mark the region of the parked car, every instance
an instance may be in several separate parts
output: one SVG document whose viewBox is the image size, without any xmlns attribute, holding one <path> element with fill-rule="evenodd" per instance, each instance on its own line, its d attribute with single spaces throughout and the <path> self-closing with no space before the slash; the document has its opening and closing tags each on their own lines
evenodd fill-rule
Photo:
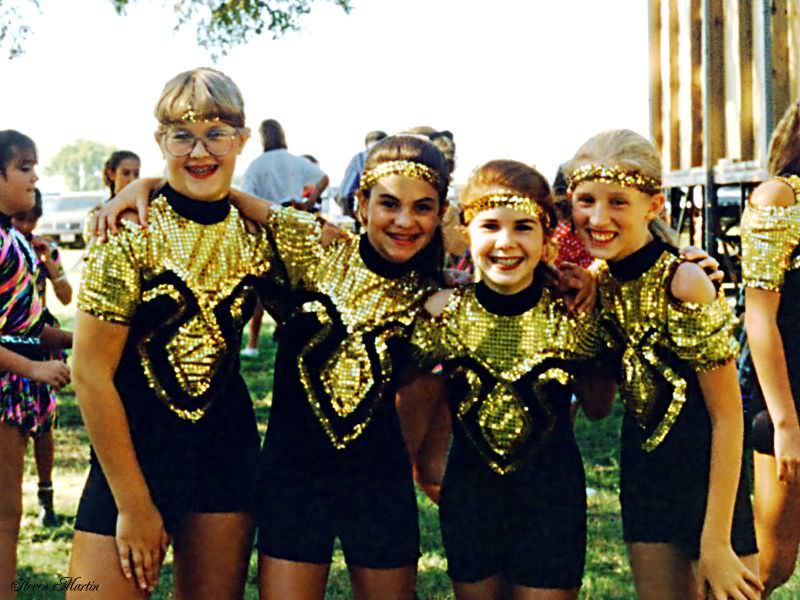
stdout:
<svg viewBox="0 0 800 600">
<path fill-rule="evenodd" d="M 101 191 L 90 191 L 58 194 L 44 194 L 43 199 L 43 214 L 37 225 L 36 234 L 51 238 L 61 246 L 68 247 L 82 248 L 86 245 L 83 235 L 85 219 L 91 209 L 103 203 L 108 194 Z"/>
</svg>

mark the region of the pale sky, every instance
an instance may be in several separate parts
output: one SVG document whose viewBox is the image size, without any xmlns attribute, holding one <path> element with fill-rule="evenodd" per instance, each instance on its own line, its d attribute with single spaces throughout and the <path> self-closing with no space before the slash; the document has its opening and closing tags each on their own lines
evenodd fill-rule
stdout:
<svg viewBox="0 0 800 600">
<path fill-rule="evenodd" d="M 608 128 L 627 127 L 648 135 L 648 94 L 647 1 L 633 0 L 353 0 L 351 15 L 324 0 L 313 2 L 312 13 L 302 20 L 302 30 L 274 41 L 268 34 L 236 49 L 213 65 L 208 53 L 196 45 L 193 27 L 173 32 L 174 19 L 168 2 L 145 0 L 133 2 L 126 17 L 117 17 L 108 0 L 40 0 L 42 14 L 33 13 L 25 55 L 13 60 L 0 59 L 3 92 L 0 96 L 0 129 L 15 128 L 31 136 L 39 147 L 40 173 L 59 148 L 81 137 L 135 151 L 142 157 L 143 175 L 160 173 L 164 164 L 152 135 L 156 125 L 152 110 L 165 82 L 180 71 L 210 64 L 230 75 L 243 91 L 248 124 L 255 133 L 261 120 L 274 117 L 284 125 L 290 152 L 315 155 L 336 186 L 350 157 L 362 148 L 365 132 L 380 128 L 390 133 L 421 124 L 453 131 L 458 149 L 455 181 L 464 182 L 471 170 L 489 159 L 510 158 L 536 165 L 548 178 L 589 136 Z M 239 175 L 261 151 L 257 133 L 246 147 L 236 166 Z M 45 179 L 39 184 L 43 191 L 57 191 L 58 182 Z"/>
</svg>

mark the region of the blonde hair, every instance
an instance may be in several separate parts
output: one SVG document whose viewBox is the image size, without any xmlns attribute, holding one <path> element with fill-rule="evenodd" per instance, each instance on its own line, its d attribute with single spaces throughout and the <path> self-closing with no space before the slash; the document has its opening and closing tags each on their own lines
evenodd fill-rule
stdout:
<svg viewBox="0 0 800 600">
<path fill-rule="evenodd" d="M 592 137 L 581 146 L 570 161 L 564 165 L 564 170 L 568 178 L 571 178 L 574 172 L 581 167 L 588 164 L 596 164 L 607 167 L 615 167 L 661 181 L 662 168 L 660 155 L 652 142 L 632 130 L 624 129 L 617 129 L 603 132 Z M 667 223 L 660 214 L 651 221 L 649 227 L 652 234 L 669 245 L 677 246 L 678 234 Z"/>
<path fill-rule="evenodd" d="M 210 68 L 202 67 L 180 73 L 166 83 L 155 108 L 155 116 L 161 126 L 195 120 L 219 120 L 242 129 L 245 125 L 244 103 L 240 90 L 230 78 L 220 71 Z"/>
<path fill-rule="evenodd" d="M 772 176 L 778 176 L 790 172 L 800 172 L 800 122 L 800 101 L 796 101 L 789 106 L 776 126 L 771 137 L 769 148 L 767 166 L 768 173 Z"/>
</svg>

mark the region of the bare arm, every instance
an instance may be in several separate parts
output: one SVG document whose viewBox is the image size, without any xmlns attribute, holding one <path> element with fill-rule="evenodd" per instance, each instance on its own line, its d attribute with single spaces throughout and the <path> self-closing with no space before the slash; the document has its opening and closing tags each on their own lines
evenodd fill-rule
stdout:
<svg viewBox="0 0 800 600">
<path fill-rule="evenodd" d="M 73 332 L 56 327 L 46 325 L 40 335 L 40 340 L 42 345 L 45 349 L 54 351 L 71 348 L 73 341 Z"/>
<path fill-rule="evenodd" d="M 46 239 L 37 236 L 32 239 L 31 243 L 45 269 L 47 277 L 53 286 L 53 290 L 57 298 L 62 305 L 66 305 L 70 303 L 72 296 L 72 288 L 64 272 L 53 259 L 53 250 Z"/>
<path fill-rule="evenodd" d="M 329 179 L 327 175 L 323 175 L 321 179 L 315 183 L 314 189 L 308 197 L 307 204 L 314 205 L 318 202 L 320 196 L 329 185 Z"/>
<path fill-rule="evenodd" d="M 141 588 L 152 590 L 157 582 L 159 568 L 168 544 L 168 540 L 161 516 L 153 502 L 135 453 L 125 410 L 113 380 L 128 334 L 127 326 L 102 321 L 79 310 L 76 319 L 76 328 L 74 358 L 75 388 L 84 422 L 119 511 L 116 539 L 122 571 L 128 579 L 134 574 Z"/>
<path fill-rule="evenodd" d="M 615 396 L 617 387 L 615 379 L 604 374 L 596 373 L 578 377 L 573 385 L 573 390 L 579 401 L 582 409 L 587 418 L 592 421 L 604 418 L 610 414 Z"/>
<path fill-rule="evenodd" d="M 0 371 L 5 371 L 16 374 L 34 381 L 45 383 L 56 389 L 58 389 L 70 382 L 70 371 L 68 366 L 61 361 L 54 360 L 46 361 L 33 361 L 0 345 Z"/>
<path fill-rule="evenodd" d="M 746 567 L 731 547 L 731 532 L 735 501 L 742 468 L 743 436 L 744 430 L 741 398 L 735 364 L 732 359 L 721 367 L 698 373 L 698 380 L 711 422 L 711 439 L 708 495 L 701 538 L 698 578 L 703 587 L 707 582 L 714 598 L 742 597 L 752 600 L 759 600 L 762 587 L 759 578 Z M 674 297 L 681 302 L 706 303 L 714 302 L 716 291 L 711 281 L 699 265 L 684 262 L 678 269 L 670 286 Z"/>
</svg>

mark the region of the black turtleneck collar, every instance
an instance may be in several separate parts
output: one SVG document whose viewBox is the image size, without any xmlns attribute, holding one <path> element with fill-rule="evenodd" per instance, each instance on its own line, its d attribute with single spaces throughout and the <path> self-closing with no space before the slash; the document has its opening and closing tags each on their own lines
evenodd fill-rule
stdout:
<svg viewBox="0 0 800 600">
<path fill-rule="evenodd" d="M 659 239 L 655 238 L 641 248 L 624 258 L 618 261 L 608 261 L 609 272 L 617 279 L 621 281 L 630 281 L 638 278 L 650 269 L 658 260 L 665 251 L 677 255 L 677 250 Z"/>
<path fill-rule="evenodd" d="M 176 191 L 169 184 L 165 184 L 158 193 L 164 195 L 168 203 L 178 214 L 187 219 L 203 225 L 209 225 L 221 222 L 227 217 L 230 211 L 230 204 L 229 197 L 214 201 L 202 201 L 191 199 Z"/>
<path fill-rule="evenodd" d="M 359 241 L 359 250 L 360 256 L 368 269 L 381 276 L 390 279 L 396 279 L 401 277 L 413 269 L 416 262 L 414 259 L 401 263 L 395 263 L 381 257 L 369 241 L 366 233 L 360 236 Z"/>
<path fill-rule="evenodd" d="M 7 230 L 11 228 L 12 224 L 11 221 L 11 217 L 2 213 L 0 213 L 0 228 L 5 229 Z"/>
<path fill-rule="evenodd" d="M 491 289 L 482 281 L 478 282 L 475 289 L 476 297 L 481 306 L 489 312 L 500 316 L 515 316 L 523 314 L 537 305 L 542 293 L 542 287 L 541 278 L 535 277 L 531 285 L 517 293 L 508 295 L 501 294 Z"/>
</svg>

